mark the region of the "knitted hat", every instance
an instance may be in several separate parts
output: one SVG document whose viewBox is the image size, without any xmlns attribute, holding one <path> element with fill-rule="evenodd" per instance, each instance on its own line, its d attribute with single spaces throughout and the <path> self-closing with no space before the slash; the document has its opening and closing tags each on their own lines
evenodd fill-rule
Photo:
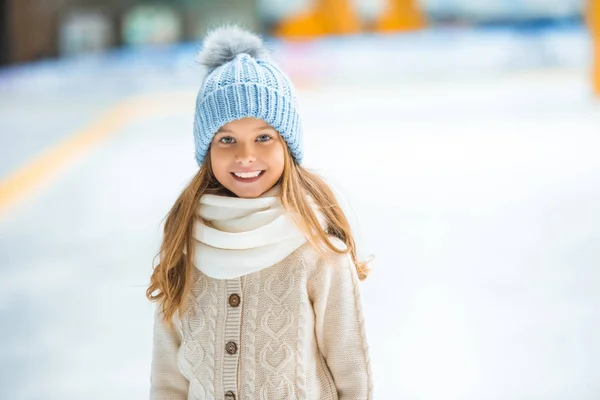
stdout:
<svg viewBox="0 0 600 400">
<path fill-rule="evenodd" d="M 214 135 L 224 125 L 234 120 L 250 117 L 264 120 L 276 130 L 286 142 L 294 158 L 299 164 L 302 160 L 302 134 L 295 90 L 289 78 L 270 60 L 268 51 L 259 37 L 236 26 L 227 26 L 212 31 L 206 38 L 198 59 L 207 71 L 197 97 L 194 124 L 195 155 L 198 166 L 202 165 Z"/>
</svg>

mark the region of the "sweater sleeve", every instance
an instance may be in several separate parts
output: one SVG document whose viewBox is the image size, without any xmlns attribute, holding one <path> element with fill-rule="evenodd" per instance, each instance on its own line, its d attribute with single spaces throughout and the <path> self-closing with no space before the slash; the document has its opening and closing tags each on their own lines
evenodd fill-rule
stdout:
<svg viewBox="0 0 600 400">
<path fill-rule="evenodd" d="M 157 303 L 154 322 L 153 347 L 150 382 L 150 400 L 187 400 L 189 383 L 187 379 L 180 373 L 177 363 L 177 354 L 181 341 L 181 337 L 177 330 L 174 323 L 172 328 L 169 328 L 163 319 L 163 314 L 160 312 L 161 306 Z"/>
<path fill-rule="evenodd" d="M 318 346 L 331 372 L 340 400 L 369 400 L 373 398 L 373 387 L 368 346 L 366 337 L 358 275 L 350 256 L 346 254 L 331 254 L 319 263 L 311 281 L 311 294 L 315 315 L 315 328 Z"/>
</svg>

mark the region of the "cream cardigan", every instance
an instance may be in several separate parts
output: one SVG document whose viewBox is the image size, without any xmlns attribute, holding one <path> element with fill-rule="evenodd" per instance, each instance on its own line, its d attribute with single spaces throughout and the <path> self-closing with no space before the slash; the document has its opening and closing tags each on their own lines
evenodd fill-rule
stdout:
<svg viewBox="0 0 600 400">
<path fill-rule="evenodd" d="M 240 277 L 229 279 L 210 278 L 196 268 L 192 271 L 193 287 L 191 295 L 185 300 L 186 312 L 174 316 L 174 329 L 168 329 L 157 306 L 155 315 L 150 400 L 246 399 L 278 400 L 291 399 L 314 400 L 360 400 L 373 398 L 373 386 L 357 272 L 349 256 L 330 252 L 325 256 L 319 256 L 306 242 L 284 259 L 274 265 Z"/>
</svg>

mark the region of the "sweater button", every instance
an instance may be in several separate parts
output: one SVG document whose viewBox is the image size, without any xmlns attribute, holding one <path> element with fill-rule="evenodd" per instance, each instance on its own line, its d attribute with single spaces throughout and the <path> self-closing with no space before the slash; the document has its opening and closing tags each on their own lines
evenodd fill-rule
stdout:
<svg viewBox="0 0 600 400">
<path fill-rule="evenodd" d="M 233 294 L 229 296 L 229 305 L 232 307 L 238 307 L 240 304 L 240 296 L 236 294 Z"/>
<path fill-rule="evenodd" d="M 226 345 L 226 352 L 231 355 L 233 355 L 237 353 L 237 344 L 234 342 L 228 342 Z"/>
<path fill-rule="evenodd" d="M 233 391 L 227 391 L 225 394 L 225 400 L 235 400 L 235 395 Z"/>
</svg>

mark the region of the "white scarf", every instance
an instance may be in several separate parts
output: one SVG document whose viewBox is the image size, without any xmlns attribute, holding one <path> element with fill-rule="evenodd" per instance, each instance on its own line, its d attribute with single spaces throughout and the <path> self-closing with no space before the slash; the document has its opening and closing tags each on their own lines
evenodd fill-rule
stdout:
<svg viewBox="0 0 600 400">
<path fill-rule="evenodd" d="M 231 279 L 252 273 L 271 266 L 282 260 L 305 243 L 306 238 L 287 213 L 277 196 L 280 190 L 279 186 L 276 186 L 259 197 L 250 199 L 206 194 L 201 197 L 194 228 L 193 235 L 195 240 L 194 257 L 194 265 L 207 276 L 217 279 Z M 323 228 L 326 226 L 324 216 L 317 209 L 317 214 Z"/>
</svg>

